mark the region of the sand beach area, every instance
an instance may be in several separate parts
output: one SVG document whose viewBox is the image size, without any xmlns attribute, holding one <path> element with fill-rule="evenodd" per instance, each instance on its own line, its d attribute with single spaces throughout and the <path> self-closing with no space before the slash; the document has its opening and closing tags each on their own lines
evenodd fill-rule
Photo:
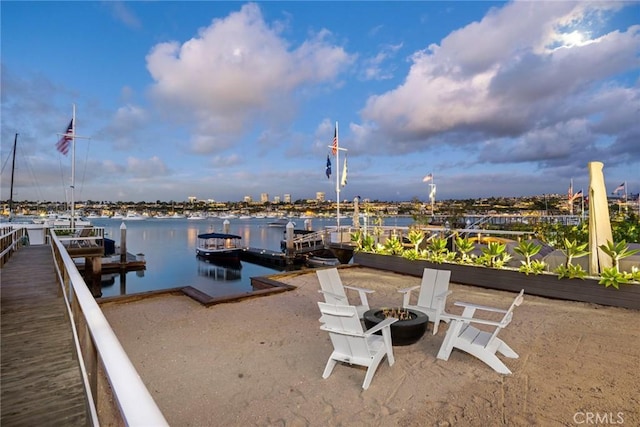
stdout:
<svg viewBox="0 0 640 427">
<path fill-rule="evenodd" d="M 368 390 L 362 390 L 365 368 L 338 364 L 328 379 L 321 377 L 332 347 L 328 334 L 320 330 L 318 302 L 323 300 L 314 271 L 279 274 L 275 279 L 297 288 L 289 292 L 206 307 L 184 294 L 168 294 L 123 302 L 102 303 L 103 312 L 169 424 L 175 426 L 533 426 L 617 425 L 640 426 L 640 311 L 563 301 L 525 295 L 523 304 L 515 310 L 512 323 L 499 336 L 519 354 L 519 359 L 501 358 L 514 373 L 504 377 L 468 354 L 455 350 L 447 362 L 435 359 L 448 327 L 444 322 L 435 336 L 430 331 L 416 344 L 394 347 L 395 363 L 391 368 L 385 360 L 381 363 Z M 375 289 L 369 300 L 371 307 L 401 305 L 402 295 L 396 290 L 421 283 L 420 278 L 358 267 L 339 269 L 344 284 Z M 516 294 L 453 284 L 446 311 L 459 315 L 462 309 L 453 305 L 456 300 L 507 308 Z M 99 397 L 103 405 L 106 398 L 103 390 Z M 349 294 L 353 302 L 358 296 Z"/>
</svg>

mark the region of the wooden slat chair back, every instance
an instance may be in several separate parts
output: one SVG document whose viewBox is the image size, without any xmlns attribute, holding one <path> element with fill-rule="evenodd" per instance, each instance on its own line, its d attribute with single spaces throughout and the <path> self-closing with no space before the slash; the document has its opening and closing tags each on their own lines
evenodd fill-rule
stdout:
<svg viewBox="0 0 640 427">
<path fill-rule="evenodd" d="M 322 377 L 326 379 L 330 376 L 338 361 L 339 362 L 368 367 L 362 389 L 368 389 L 379 364 L 386 355 L 390 366 L 395 362 L 393 352 L 390 327 L 397 319 L 386 319 L 367 331 L 364 331 L 355 306 L 340 305 L 317 302 L 322 315 L 319 321 L 322 323 L 321 330 L 328 332 L 334 349 L 325 367 Z M 382 331 L 382 336 L 374 334 L 378 331 Z"/>
<path fill-rule="evenodd" d="M 455 302 L 456 306 L 464 307 L 463 314 L 459 316 L 447 314 L 451 323 L 437 356 L 438 359 L 447 361 L 454 347 L 476 357 L 501 374 L 512 374 L 508 367 L 495 355 L 499 353 L 509 358 L 519 358 L 518 354 L 496 335 L 511 323 L 515 307 L 522 305 L 524 290 L 521 291 L 507 310 L 461 302 Z M 473 317 L 477 310 L 504 314 L 500 321 L 493 321 Z M 480 330 L 470 323 L 484 324 L 494 328 L 491 332 Z"/>
<path fill-rule="evenodd" d="M 445 312 L 446 297 L 451 293 L 449 286 L 451 271 L 447 270 L 440 270 L 425 268 L 423 272 L 422 280 L 420 286 L 415 286 L 399 290 L 403 294 L 403 307 L 409 309 L 417 310 L 423 312 L 429 317 L 429 321 L 433 323 L 433 335 L 437 333 L 440 321 L 448 322 L 449 320 Z M 415 305 L 411 303 L 412 291 L 419 289 L 417 301 Z"/>
<path fill-rule="evenodd" d="M 316 272 L 321 288 L 319 292 L 323 294 L 325 298 L 325 302 L 329 304 L 350 305 L 345 289 L 357 291 L 360 299 L 360 304 L 355 306 L 357 310 L 359 318 L 362 318 L 364 313 L 369 310 L 369 306 L 367 294 L 375 292 L 372 290 L 350 286 L 343 285 L 337 268 L 329 268 L 325 269 L 318 269 Z"/>
</svg>

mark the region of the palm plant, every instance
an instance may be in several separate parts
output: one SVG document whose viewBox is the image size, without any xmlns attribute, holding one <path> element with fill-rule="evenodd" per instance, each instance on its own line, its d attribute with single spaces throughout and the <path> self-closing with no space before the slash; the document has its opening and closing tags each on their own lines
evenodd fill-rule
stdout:
<svg viewBox="0 0 640 427">
<path fill-rule="evenodd" d="M 463 263 L 470 263 L 472 260 L 469 254 L 475 247 L 473 243 L 470 239 L 466 238 L 462 238 L 458 236 L 455 241 L 457 250 L 460 254 L 460 261 Z"/>
<path fill-rule="evenodd" d="M 494 268 L 498 268 L 502 267 L 505 263 L 511 259 L 511 257 L 506 251 L 506 244 L 497 242 L 488 242 L 487 247 L 482 249 L 483 255 L 477 259 L 479 263 L 488 267 Z"/>
<path fill-rule="evenodd" d="M 615 244 L 611 241 L 607 241 L 606 244 L 599 246 L 599 248 L 612 258 L 612 267 L 616 269 L 619 273 L 619 260 L 634 255 L 640 251 L 640 250 L 636 249 L 630 250 L 625 240 L 623 240 Z"/>
<path fill-rule="evenodd" d="M 450 261 L 455 257 L 455 253 L 449 253 L 447 246 L 447 239 L 438 237 L 433 237 L 429 242 L 428 248 L 429 256 L 429 260 L 436 263 L 441 263 L 445 261 Z"/>
<path fill-rule="evenodd" d="M 514 251 L 525 258 L 525 261 L 520 261 L 522 265 L 519 270 L 520 271 L 528 275 L 529 273 L 540 274 L 544 270 L 545 264 L 543 261 L 532 261 L 531 258 L 537 254 L 538 254 L 542 247 L 541 245 L 538 245 L 531 241 L 520 241 L 518 245 L 514 247 Z"/>
<path fill-rule="evenodd" d="M 587 272 L 579 265 L 573 265 L 573 259 L 588 255 L 590 253 L 586 249 L 588 243 L 579 244 L 576 240 L 570 240 L 565 237 L 564 242 L 565 248 L 561 250 L 566 255 L 566 260 L 565 264 L 559 266 L 556 270 L 559 279 L 566 277 L 571 278 L 578 278 L 585 279 Z"/>
<path fill-rule="evenodd" d="M 414 245 L 415 252 L 419 252 L 419 246 L 422 242 L 424 239 L 425 235 L 423 231 L 418 229 L 414 229 L 409 232 L 408 237 L 409 241 Z"/>
</svg>

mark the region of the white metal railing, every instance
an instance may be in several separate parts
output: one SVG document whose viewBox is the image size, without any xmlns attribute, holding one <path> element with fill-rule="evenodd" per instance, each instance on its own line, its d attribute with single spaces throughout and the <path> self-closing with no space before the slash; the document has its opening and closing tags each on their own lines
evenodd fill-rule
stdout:
<svg viewBox="0 0 640 427">
<path fill-rule="evenodd" d="M 99 425 L 96 409 L 97 399 L 98 368 L 101 364 L 111 387 L 112 393 L 120 411 L 120 416 L 125 424 L 131 426 L 168 426 L 167 422 L 131 362 L 79 272 L 61 240 L 56 234 L 55 230 L 51 230 L 51 246 L 54 257 L 57 275 L 72 324 L 77 352 L 88 398 L 93 425 Z"/>
<path fill-rule="evenodd" d="M 327 241 L 327 237 L 328 233 L 323 230 L 321 231 L 313 232 L 298 236 L 293 239 L 293 245 L 295 250 L 301 250 L 305 248 L 313 249 L 319 246 L 325 247 L 324 246 Z"/>
<path fill-rule="evenodd" d="M 26 233 L 26 229 L 22 228 L 4 227 L 0 229 L 0 266 L 2 266 L 10 257 L 13 252 L 19 248 L 22 244 L 26 244 L 28 240 L 25 240 Z"/>
</svg>

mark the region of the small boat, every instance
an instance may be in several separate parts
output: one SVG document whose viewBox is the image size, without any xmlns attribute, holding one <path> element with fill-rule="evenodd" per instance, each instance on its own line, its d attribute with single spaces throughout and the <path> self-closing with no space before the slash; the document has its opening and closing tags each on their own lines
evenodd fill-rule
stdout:
<svg viewBox="0 0 640 427">
<path fill-rule="evenodd" d="M 305 263 L 308 267 L 315 267 L 336 266 L 341 264 L 341 263 L 330 250 L 325 250 L 317 252 L 311 254 L 306 258 Z"/>
<path fill-rule="evenodd" d="M 239 260 L 239 256 L 242 249 L 240 242 L 241 236 L 231 234 L 219 233 L 205 233 L 197 236 L 198 240 L 196 250 L 197 256 L 207 259 L 214 260 L 225 260 L 229 261 L 234 260 Z"/>
<path fill-rule="evenodd" d="M 202 220 L 206 219 L 206 216 L 204 214 L 200 213 L 193 213 L 186 218 L 189 220 Z"/>
<path fill-rule="evenodd" d="M 290 220 L 287 218 L 280 218 L 276 220 L 268 223 L 268 226 L 271 227 L 286 227 Z"/>
<path fill-rule="evenodd" d="M 128 221 L 135 220 L 135 221 L 140 220 L 145 220 L 148 218 L 145 216 L 132 211 L 131 211 L 127 213 L 127 214 L 123 219 Z"/>
<path fill-rule="evenodd" d="M 306 265 L 310 267 L 314 267 L 335 266 L 342 264 L 337 258 L 333 257 L 309 256 L 306 260 Z"/>
</svg>

